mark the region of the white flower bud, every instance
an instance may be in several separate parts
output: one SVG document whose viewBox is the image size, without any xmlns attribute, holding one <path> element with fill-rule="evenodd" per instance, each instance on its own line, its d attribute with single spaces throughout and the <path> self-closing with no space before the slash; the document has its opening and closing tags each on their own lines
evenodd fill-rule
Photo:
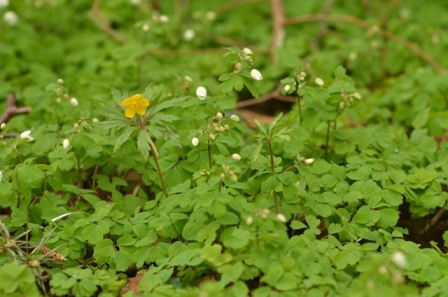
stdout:
<svg viewBox="0 0 448 297">
<path fill-rule="evenodd" d="M 285 216 L 281 213 L 279 213 L 277 214 L 277 218 L 280 222 L 284 223 L 288 221 L 287 220 Z"/>
<path fill-rule="evenodd" d="M 63 147 L 64 149 L 68 149 L 70 145 L 70 143 L 69 139 L 64 139 L 63 142 Z"/>
<path fill-rule="evenodd" d="M 252 69 L 250 72 L 251 75 L 253 79 L 254 79 L 258 81 L 262 80 L 262 76 L 260 72 L 256 69 Z"/>
<path fill-rule="evenodd" d="M 225 174 L 223 171 L 220 175 L 220 179 L 223 180 L 225 179 Z"/>
<path fill-rule="evenodd" d="M 185 81 L 189 82 L 193 82 L 193 80 L 190 76 L 186 75 L 187 76 L 184 76 Z"/>
<path fill-rule="evenodd" d="M 353 95 L 353 97 L 357 99 L 361 99 L 361 95 L 359 93 L 355 92 Z"/>
<path fill-rule="evenodd" d="M 0 0 L 0 8 L 1 8 L 5 7 L 9 5 L 9 0 Z"/>
<path fill-rule="evenodd" d="M 1 182 L 3 175 L 1 170 L 0 173 L 0 182 Z"/>
<path fill-rule="evenodd" d="M 34 138 L 30 136 L 31 132 L 32 131 L 28 130 L 26 131 L 25 131 L 20 134 L 20 138 L 23 139 L 28 139 L 29 142 L 33 140 L 34 140 Z"/>
<path fill-rule="evenodd" d="M 405 256 L 402 252 L 398 251 L 397 251 L 392 254 L 392 260 L 395 264 L 396 265 L 401 268 L 405 268 L 407 265 L 407 261 Z"/>
<path fill-rule="evenodd" d="M 195 31 L 191 29 L 188 29 L 184 31 L 184 36 L 183 34 L 184 40 L 189 41 L 193 40 L 195 36 Z"/>
<path fill-rule="evenodd" d="M 149 31 L 149 24 L 148 23 L 144 23 L 142 26 L 142 30 L 145 32 Z"/>
<path fill-rule="evenodd" d="M 270 210 L 265 208 L 266 209 L 264 209 L 261 211 L 260 216 L 264 219 L 266 219 L 270 213 Z"/>
<path fill-rule="evenodd" d="M 237 182 L 238 180 L 237 176 L 235 175 L 231 175 L 230 178 L 233 182 Z"/>
<path fill-rule="evenodd" d="M 76 98 L 71 98 L 70 101 L 71 105 L 76 106 L 78 106 L 78 102 Z"/>
<path fill-rule="evenodd" d="M 58 84 L 63 84 L 64 82 L 62 78 L 59 78 L 57 81 Z"/>
<path fill-rule="evenodd" d="M 320 78 L 316 78 L 315 81 L 316 84 L 320 86 L 323 86 L 324 85 L 324 81 Z"/>
<path fill-rule="evenodd" d="M 11 26 L 12 26 L 16 25 L 18 21 L 18 17 L 16 13 L 12 11 L 8 11 L 4 13 L 3 17 L 6 23 L 7 23 Z"/>
<path fill-rule="evenodd" d="M 232 157 L 231 155 L 232 159 L 233 159 L 237 161 L 241 160 L 241 156 L 239 154 L 235 153 L 233 155 L 232 153 Z"/>
<path fill-rule="evenodd" d="M 287 92 L 290 90 L 290 85 L 285 85 L 284 87 L 284 91 Z"/>
<path fill-rule="evenodd" d="M 98 123 L 99 121 L 97 118 L 93 118 L 92 121 L 94 123 Z"/>
<path fill-rule="evenodd" d="M 240 62 L 237 62 L 235 65 L 235 69 L 238 71 L 241 69 L 242 65 Z"/>
<path fill-rule="evenodd" d="M 201 100 L 204 100 L 207 96 L 207 91 L 205 87 L 201 86 L 196 89 L 196 93 L 197 97 Z"/>
<path fill-rule="evenodd" d="M 230 126 L 227 124 L 226 124 L 223 126 L 224 130 L 230 130 Z"/>
<path fill-rule="evenodd" d="M 6 123 L 2 123 L 0 126 L 0 130 L 4 130 L 6 127 Z"/>
<path fill-rule="evenodd" d="M 238 122 L 240 120 L 238 116 L 236 115 L 231 115 L 230 118 L 231 119 L 236 122 Z"/>
<path fill-rule="evenodd" d="M 196 137 L 195 136 L 192 140 L 192 144 L 193 146 L 197 146 L 199 143 L 199 139 Z"/>
<path fill-rule="evenodd" d="M 79 124 L 77 123 L 76 122 L 73 126 L 73 127 L 75 131 L 79 128 Z"/>
<path fill-rule="evenodd" d="M 355 52 L 351 52 L 349 55 L 349 60 L 352 61 L 356 60 L 357 58 L 357 53 Z"/>
<path fill-rule="evenodd" d="M 62 102 L 61 98 L 57 98 L 56 101 L 57 104 L 60 104 Z"/>
<path fill-rule="evenodd" d="M 210 139 L 215 140 L 216 136 L 212 133 L 210 133 L 209 136 Z"/>
<path fill-rule="evenodd" d="M 309 159 L 305 159 L 304 162 L 306 165 L 310 165 L 314 163 L 315 159 L 313 158 L 307 158 Z"/>
<path fill-rule="evenodd" d="M 159 17 L 159 21 L 162 23 L 166 23 L 170 20 L 169 19 L 166 15 L 160 15 Z"/>
<path fill-rule="evenodd" d="M 301 71 L 299 75 L 302 77 L 306 77 L 306 73 L 302 71 L 302 73 Z"/>
<path fill-rule="evenodd" d="M 243 50 L 242 51 L 244 55 L 251 55 L 254 53 L 248 48 L 243 48 Z"/>
<path fill-rule="evenodd" d="M 216 117 L 220 119 L 224 117 L 223 116 L 221 112 L 218 112 L 216 115 Z"/>
<path fill-rule="evenodd" d="M 250 216 L 246 218 L 246 223 L 247 225 L 251 225 L 253 222 L 253 218 L 254 217 Z"/>
<path fill-rule="evenodd" d="M 345 102 L 344 101 L 340 101 L 339 106 L 340 109 L 344 109 L 345 105 Z"/>
</svg>

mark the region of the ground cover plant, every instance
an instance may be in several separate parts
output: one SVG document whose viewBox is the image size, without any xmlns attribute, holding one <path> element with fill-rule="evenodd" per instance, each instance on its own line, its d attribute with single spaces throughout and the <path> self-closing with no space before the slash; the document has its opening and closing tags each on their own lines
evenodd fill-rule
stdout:
<svg viewBox="0 0 448 297">
<path fill-rule="evenodd" d="M 380 296 L 446 296 L 448 289 L 447 229 L 448 143 L 448 89 L 445 52 L 448 42 L 446 1 L 296 1 L 292 0 L 226 1 L 50 0 L 0 1 L 0 168 L 0 296 Z"/>
</svg>

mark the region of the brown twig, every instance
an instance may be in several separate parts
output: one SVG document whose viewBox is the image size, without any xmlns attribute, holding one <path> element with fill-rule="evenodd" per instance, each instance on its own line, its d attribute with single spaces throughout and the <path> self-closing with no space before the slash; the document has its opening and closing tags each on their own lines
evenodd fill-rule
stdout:
<svg viewBox="0 0 448 297">
<path fill-rule="evenodd" d="M 285 96 L 281 95 L 281 91 L 282 87 L 280 85 L 279 87 L 270 93 L 264 95 L 259 98 L 253 98 L 248 100 L 242 101 L 237 103 L 235 109 L 241 109 L 250 106 L 262 103 L 263 102 L 273 99 L 275 99 L 286 102 L 295 103 L 297 100 L 297 98 L 292 96 Z"/>
<path fill-rule="evenodd" d="M 91 9 L 89 13 L 89 16 L 96 25 L 105 32 L 112 37 L 118 41 L 122 43 L 123 43 L 127 42 L 127 38 L 120 34 L 111 27 L 109 22 L 108 20 L 100 10 L 101 0 L 94 0 Z"/>
<path fill-rule="evenodd" d="M 0 118 L 0 124 L 5 123 L 6 123 L 14 116 L 22 114 L 26 114 L 31 112 L 31 107 L 17 107 L 16 104 L 16 98 L 15 94 L 10 94 L 7 99 L 6 106 L 6 108 L 3 114 Z"/>
<path fill-rule="evenodd" d="M 272 62 L 275 63 L 277 62 L 277 57 L 276 53 L 277 49 L 281 47 L 283 43 L 285 35 L 284 28 L 284 22 L 285 18 L 284 16 L 283 9 L 282 0 L 271 0 L 272 20 L 272 40 L 270 52 Z"/>
<path fill-rule="evenodd" d="M 315 14 L 306 15 L 295 17 L 285 19 L 285 25 L 290 25 L 309 22 L 340 22 L 353 24 L 363 28 L 367 30 L 372 29 L 372 25 L 369 23 L 359 18 L 353 16 L 343 15 Z M 446 73 L 447 71 L 444 67 L 437 62 L 421 48 L 416 44 L 408 40 L 401 37 L 381 28 L 377 28 L 378 34 L 386 38 L 394 41 L 401 44 L 409 49 L 413 52 L 431 65 L 436 69 L 442 73 Z"/>
</svg>

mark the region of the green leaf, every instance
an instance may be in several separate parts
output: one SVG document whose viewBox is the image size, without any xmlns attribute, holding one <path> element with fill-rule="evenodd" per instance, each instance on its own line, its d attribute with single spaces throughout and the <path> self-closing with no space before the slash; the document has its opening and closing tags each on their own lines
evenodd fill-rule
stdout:
<svg viewBox="0 0 448 297">
<path fill-rule="evenodd" d="M 194 222 L 187 222 L 187 223 L 183 229 L 182 233 L 182 237 L 186 240 L 192 241 L 196 240 L 197 237 L 199 232 L 204 228 L 204 226 Z"/>
<path fill-rule="evenodd" d="M 121 134 L 117 139 L 115 144 L 114 147 L 114 154 L 122 144 L 129 138 L 132 133 L 138 129 L 139 128 L 135 127 L 131 126 L 133 127 L 126 127 L 126 128 L 119 131 Z"/>
<path fill-rule="evenodd" d="M 144 130 L 140 130 L 138 137 L 137 145 L 138 149 L 144 158 L 145 162 L 149 155 L 150 147 L 148 140 L 148 137 L 145 131 Z"/>
<path fill-rule="evenodd" d="M 116 251 L 115 251 L 113 243 L 110 239 L 102 239 L 97 242 L 97 243 L 94 248 L 93 258 L 95 259 L 97 263 L 100 263 L 104 261 L 110 264 L 113 263 L 113 260 L 115 256 Z"/>
</svg>

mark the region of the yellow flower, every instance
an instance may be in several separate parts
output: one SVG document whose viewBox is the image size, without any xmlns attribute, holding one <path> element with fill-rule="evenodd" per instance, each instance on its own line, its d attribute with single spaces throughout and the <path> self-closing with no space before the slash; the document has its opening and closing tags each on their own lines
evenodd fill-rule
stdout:
<svg viewBox="0 0 448 297">
<path fill-rule="evenodd" d="M 125 116 L 129 118 L 133 118 L 135 114 L 136 113 L 142 115 L 144 115 L 146 111 L 146 106 L 147 108 L 150 104 L 149 100 L 145 98 L 143 98 L 141 94 L 137 94 L 123 100 L 121 104 L 121 105 L 126 107 L 125 114 Z"/>
</svg>

